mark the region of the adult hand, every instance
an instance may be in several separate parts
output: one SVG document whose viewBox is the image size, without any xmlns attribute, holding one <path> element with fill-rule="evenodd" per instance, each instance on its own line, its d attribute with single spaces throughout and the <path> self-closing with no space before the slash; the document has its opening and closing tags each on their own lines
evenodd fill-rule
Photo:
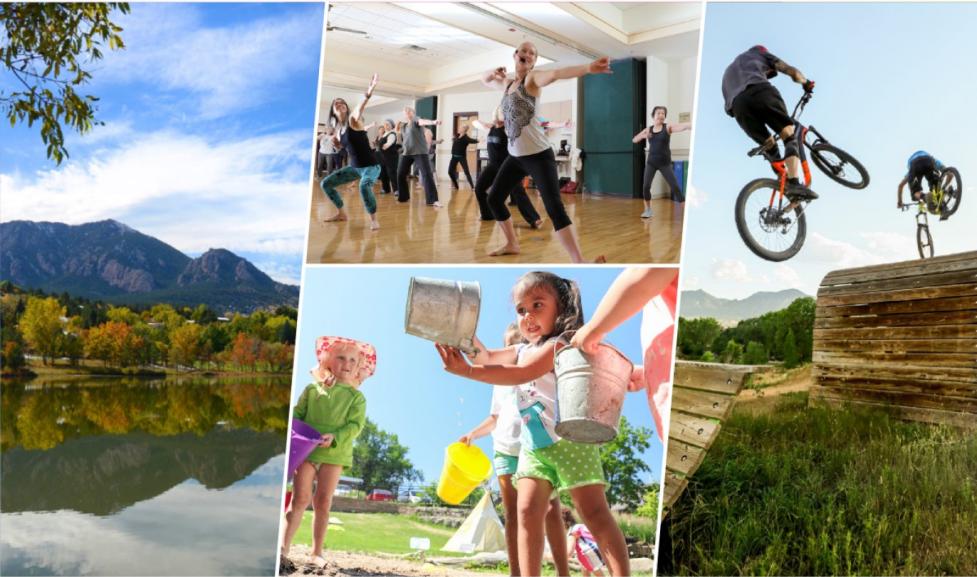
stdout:
<svg viewBox="0 0 977 577">
<path fill-rule="evenodd" d="M 442 123 L 443 122 L 439 119 L 435 121 L 435 125 L 440 126 Z"/>
<path fill-rule="evenodd" d="M 452 347 L 436 343 L 435 345 L 442 360 L 445 370 L 450 373 L 461 376 L 467 376 L 470 371 L 470 366 L 458 348 Z"/>
<path fill-rule="evenodd" d="M 366 93 L 366 95 L 368 98 L 372 96 L 374 89 L 378 82 L 378 73 L 374 73 L 372 77 Z"/>
<path fill-rule="evenodd" d="M 903 209 L 904 205 L 904 204 L 900 199 L 897 203 L 897 208 L 899 209 Z"/>
<path fill-rule="evenodd" d="M 812 80 L 807 79 L 801 84 L 803 84 L 803 88 L 806 93 L 812 93 L 815 86 L 815 82 Z"/>
<path fill-rule="evenodd" d="M 502 66 L 495 69 L 493 76 L 494 79 L 501 81 L 505 81 L 507 76 L 507 72 L 506 67 Z"/>
<path fill-rule="evenodd" d="M 604 335 L 596 333 L 591 329 L 589 324 L 586 324 L 576 331 L 570 341 L 570 345 L 579 349 L 588 354 L 596 354 L 598 346 Z"/>
<path fill-rule="evenodd" d="M 610 67 L 610 61 L 609 57 L 603 57 L 590 63 L 588 67 L 588 74 L 612 74 L 612 71 Z"/>
<path fill-rule="evenodd" d="M 324 434 L 321 439 L 319 443 L 319 447 L 330 447 L 333 443 L 336 437 L 332 434 Z"/>
</svg>

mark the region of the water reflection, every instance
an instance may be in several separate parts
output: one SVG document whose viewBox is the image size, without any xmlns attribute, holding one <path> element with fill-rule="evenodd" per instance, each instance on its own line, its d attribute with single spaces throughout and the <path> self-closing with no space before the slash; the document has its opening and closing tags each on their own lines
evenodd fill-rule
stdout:
<svg viewBox="0 0 977 577">
<path fill-rule="evenodd" d="M 2 432 L 0 574 L 46 574 L 273 575 L 289 395 L 289 381 L 165 381 L 127 383 L 116 380 L 67 386 L 4 385 L 0 418 Z"/>
</svg>

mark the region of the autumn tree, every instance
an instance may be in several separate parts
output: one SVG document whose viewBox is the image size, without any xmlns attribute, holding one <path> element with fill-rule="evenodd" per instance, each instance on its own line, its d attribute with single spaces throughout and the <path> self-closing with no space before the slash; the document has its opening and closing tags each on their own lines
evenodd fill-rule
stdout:
<svg viewBox="0 0 977 577">
<path fill-rule="evenodd" d="M 62 331 L 62 323 L 61 319 L 65 314 L 65 308 L 53 297 L 43 298 L 29 297 L 19 326 L 24 337 L 31 349 L 41 355 L 44 363 L 49 364 L 50 360 L 57 356 L 60 350 Z"/>
<path fill-rule="evenodd" d="M 118 50 L 124 48 L 120 27 L 110 19 L 114 11 L 128 14 L 129 8 L 127 3 L 0 3 L 0 17 L 4 30 L 4 38 L 0 45 L 0 61 L 3 65 L 4 79 L 0 84 L 0 105 L 12 126 L 25 121 L 29 127 L 39 122 L 41 139 L 47 147 L 47 156 L 59 164 L 68 156 L 62 125 L 83 134 L 99 123 L 96 119 L 98 97 L 88 94 L 81 94 L 76 91 L 91 79 L 90 66 L 103 57 L 102 49 Z"/>
<path fill-rule="evenodd" d="M 170 345 L 169 350 L 169 361 L 179 366 L 192 366 L 199 356 L 201 352 L 202 338 L 203 329 L 198 325 L 194 324 L 186 324 L 173 330 L 169 336 Z"/>
</svg>

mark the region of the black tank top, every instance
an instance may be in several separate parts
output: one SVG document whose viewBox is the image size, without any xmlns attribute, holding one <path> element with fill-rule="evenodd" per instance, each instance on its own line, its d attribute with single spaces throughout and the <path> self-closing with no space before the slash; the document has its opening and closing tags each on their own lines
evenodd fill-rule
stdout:
<svg viewBox="0 0 977 577">
<path fill-rule="evenodd" d="M 648 145 L 649 149 L 647 163 L 655 165 L 666 165 L 671 163 L 670 140 L 667 124 L 663 124 L 661 131 L 655 132 L 649 127 Z"/>
<path fill-rule="evenodd" d="M 348 126 L 341 136 L 341 144 L 348 152 L 350 160 L 350 166 L 357 168 L 364 168 L 378 164 L 375 155 L 370 147 L 368 133 L 362 130 L 355 130 Z"/>
<path fill-rule="evenodd" d="M 496 164 L 501 164 L 508 156 L 508 139 L 504 127 L 493 126 L 489 131 L 487 139 L 487 148 L 489 161 Z"/>
</svg>

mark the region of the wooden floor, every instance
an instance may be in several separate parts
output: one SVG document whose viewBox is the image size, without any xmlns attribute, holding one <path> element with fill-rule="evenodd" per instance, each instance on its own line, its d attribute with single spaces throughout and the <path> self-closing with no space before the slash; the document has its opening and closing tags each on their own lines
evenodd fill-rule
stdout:
<svg viewBox="0 0 977 577">
<path fill-rule="evenodd" d="M 552 225 L 547 218 L 539 231 L 530 229 L 515 208 L 511 207 L 522 254 L 499 257 L 488 257 L 488 251 L 504 244 L 504 237 L 494 222 L 481 222 L 473 191 L 463 185 L 460 191 L 452 192 L 449 181 L 437 183 L 442 208 L 426 207 L 422 188 L 416 180 L 412 180 L 411 202 L 400 204 L 393 195 L 377 193 L 379 230 L 372 232 L 355 184 L 340 188 L 349 220 L 345 222 L 324 222 L 336 209 L 314 183 L 307 258 L 309 263 L 485 263 L 505 264 L 526 263 L 566 263 L 570 260 L 553 233 Z M 684 205 L 665 200 L 653 200 L 654 218 L 641 220 L 643 201 L 616 197 L 563 194 L 562 198 L 576 231 L 585 258 L 592 259 L 603 253 L 609 264 L 678 263 L 682 239 Z M 540 198 L 533 189 L 529 194 L 540 215 L 546 216 Z"/>
</svg>

